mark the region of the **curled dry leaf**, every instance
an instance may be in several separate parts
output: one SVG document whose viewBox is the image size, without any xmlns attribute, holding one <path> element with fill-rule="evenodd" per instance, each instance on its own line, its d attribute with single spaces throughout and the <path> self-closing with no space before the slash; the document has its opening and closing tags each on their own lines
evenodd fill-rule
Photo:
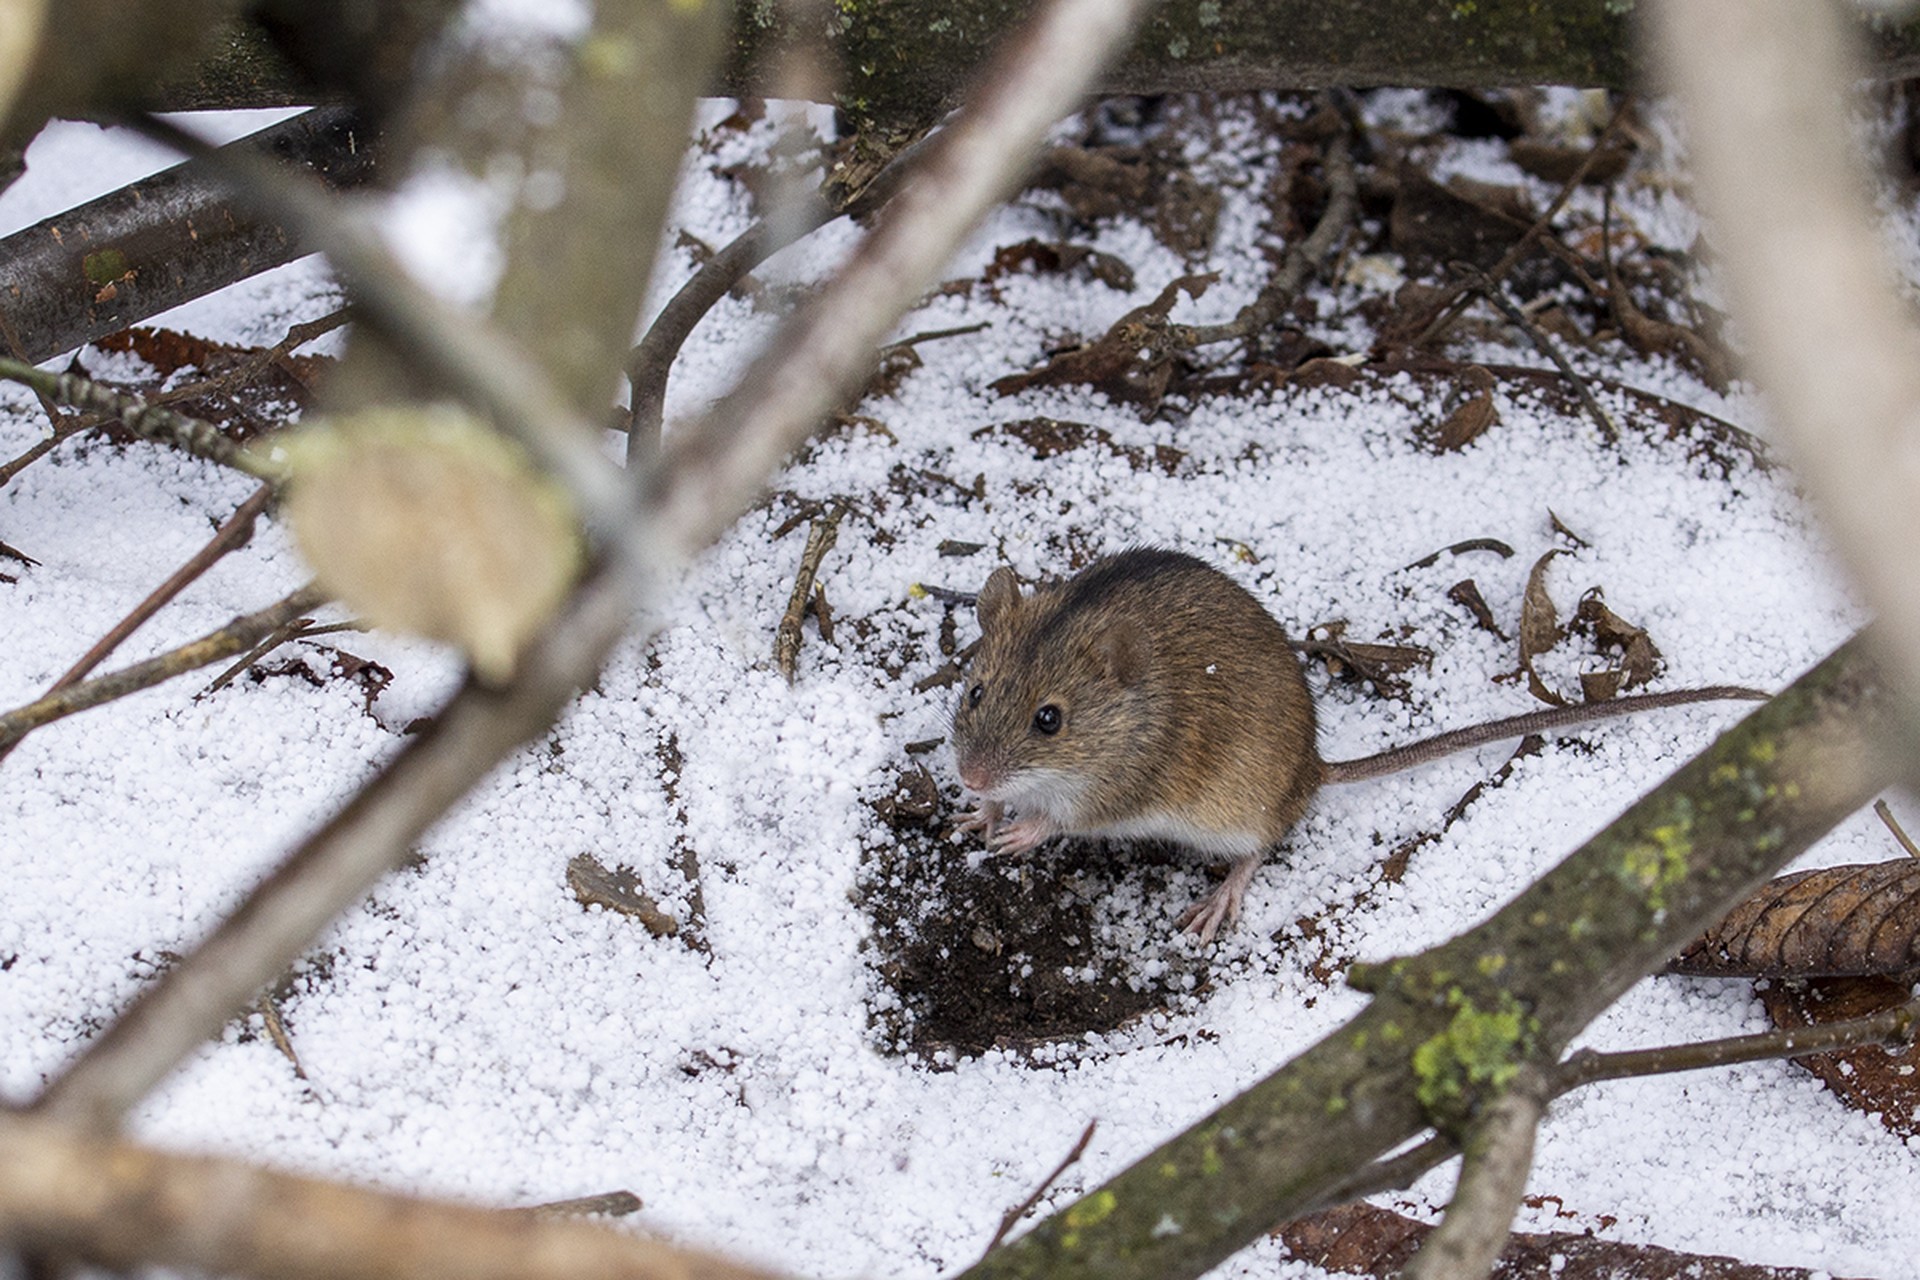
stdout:
<svg viewBox="0 0 1920 1280">
<path fill-rule="evenodd" d="M 1537 656 L 1550 650 L 1558 643 L 1563 634 L 1552 599 L 1545 586 L 1546 571 L 1553 559 L 1563 553 L 1558 549 L 1546 551 L 1532 566 L 1523 598 L 1519 635 L 1519 657 L 1531 692 L 1542 701 L 1558 706 L 1568 705 L 1567 699 L 1549 688 L 1536 672 L 1534 662 Z"/>
<path fill-rule="evenodd" d="M 1040 417 L 982 427 L 971 433 L 974 440 L 1010 436 L 1032 449 L 1035 461 L 1042 461 L 1079 449 L 1091 447 L 1103 449 L 1114 456 L 1126 458 L 1136 471 L 1150 468 L 1172 476 L 1186 457 L 1185 452 L 1171 445 L 1156 444 L 1149 448 L 1119 445 L 1107 429 L 1080 423 Z"/>
<path fill-rule="evenodd" d="M 1651 1246 L 1599 1239 L 1585 1233 L 1513 1233 L 1491 1271 L 1494 1280 L 1592 1280 L 1628 1276 L 1641 1280 L 1807 1280 L 1817 1273 L 1791 1268 L 1758 1266 L 1722 1256 L 1687 1254 Z M 1294 1258 L 1331 1271 L 1379 1276 L 1397 1275 L 1433 1229 L 1428 1225 L 1364 1202 L 1327 1210 L 1282 1226 L 1276 1233 Z"/>
<path fill-rule="evenodd" d="M 1296 649 L 1306 657 L 1323 661 L 1332 675 L 1340 679 L 1370 683 L 1383 694 L 1393 697 L 1405 696 L 1410 687 L 1401 674 L 1417 665 L 1430 664 L 1433 651 L 1420 646 L 1356 642 L 1345 639 L 1346 622 L 1336 621 L 1313 628 L 1309 638 L 1296 644 Z"/>
<path fill-rule="evenodd" d="M 1601 652 L 1618 651 L 1621 655 L 1617 669 L 1582 677 L 1583 683 L 1604 682 L 1608 691 L 1597 696 L 1590 690 L 1588 700 L 1606 700 L 1619 691 L 1644 685 L 1658 673 L 1662 656 L 1644 629 L 1627 622 L 1606 606 L 1601 588 L 1593 587 L 1583 595 L 1577 607 L 1574 626 L 1590 634 Z"/>
<path fill-rule="evenodd" d="M 1508 636 L 1499 626 L 1490 608 L 1473 579 L 1467 578 L 1453 585 L 1447 592 L 1448 599 L 1468 610 L 1480 628 L 1504 640 Z"/>
<path fill-rule="evenodd" d="M 1088 385 L 1119 401 L 1156 408 L 1172 380 L 1178 351 L 1170 336 L 1167 316 L 1182 293 L 1197 300 L 1218 278 L 1217 272 L 1179 277 L 1168 284 L 1154 300 L 1125 314 L 1099 339 L 1056 355 L 1039 369 L 1001 378 L 989 385 L 997 394 L 1011 395 L 1037 386 Z"/>
<path fill-rule="evenodd" d="M 537 471 L 519 448 L 462 411 L 447 407 L 382 408 L 308 425 L 273 439 L 286 453 L 292 479 L 286 506 L 296 539 L 322 585 L 371 622 L 458 645 L 467 654 L 478 677 L 492 684 L 508 679 L 523 647 L 563 597 L 581 567 L 582 551 L 571 504 L 559 488 Z"/>
<path fill-rule="evenodd" d="M 1452 409 L 1437 426 L 1423 431 L 1422 435 L 1430 447 L 1441 453 L 1462 450 L 1500 421 L 1492 393 L 1495 382 L 1490 372 L 1478 365 L 1469 367 L 1463 374 L 1460 393 Z"/>
<path fill-rule="evenodd" d="M 1903 858 L 1883 863 L 1840 866 L 1792 874 L 1772 880 L 1734 908 L 1720 924 L 1689 945 L 1669 965 L 1670 971 L 1694 975 L 1797 978 L 1844 975 L 1891 975 L 1920 967 L 1920 860 Z"/>
</svg>

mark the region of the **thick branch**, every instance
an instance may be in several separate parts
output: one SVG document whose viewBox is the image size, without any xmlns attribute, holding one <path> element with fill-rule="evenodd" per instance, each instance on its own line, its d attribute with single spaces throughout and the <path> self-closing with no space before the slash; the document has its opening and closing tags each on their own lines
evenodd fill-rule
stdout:
<svg viewBox="0 0 1920 1280">
<path fill-rule="evenodd" d="M 178 165 L 0 239 L 0 310 L 20 341 L 19 358 L 34 364 L 304 254 L 294 230 L 234 202 L 223 185 Z M 336 188 L 357 187 L 373 175 L 373 140 L 343 108 L 326 108 L 297 116 L 228 145 L 312 171 Z"/>
<path fill-rule="evenodd" d="M 550 1215 L 491 1211 L 262 1170 L 231 1159 L 179 1156 L 127 1143 L 85 1138 L 64 1126 L 0 1111 L 0 1241 L 123 1271 L 166 1265 L 204 1274 L 248 1275 L 274 1280 L 559 1280 L 770 1280 L 770 1274 L 709 1255 Z"/>
</svg>

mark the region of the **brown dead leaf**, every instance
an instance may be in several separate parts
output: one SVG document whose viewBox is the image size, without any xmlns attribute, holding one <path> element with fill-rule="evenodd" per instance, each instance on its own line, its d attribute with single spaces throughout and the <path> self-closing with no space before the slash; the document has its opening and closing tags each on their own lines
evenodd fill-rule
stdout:
<svg viewBox="0 0 1920 1280">
<path fill-rule="evenodd" d="M 1314 627 L 1307 638 L 1296 643 L 1295 649 L 1307 658 L 1323 662 L 1333 677 L 1352 682 L 1369 682 L 1384 696 L 1404 697 L 1411 687 L 1401 674 L 1416 666 L 1425 666 L 1431 662 L 1434 653 L 1425 647 L 1351 641 L 1345 638 L 1346 622 L 1335 621 Z"/>
<path fill-rule="evenodd" d="M 1572 627 L 1591 636 L 1602 653 L 1619 652 L 1619 663 L 1613 670 L 1582 676 L 1583 684 L 1591 680 L 1607 690 L 1597 696 L 1589 691 L 1588 701 L 1607 700 L 1621 690 L 1635 688 L 1647 683 L 1659 672 L 1662 656 L 1644 629 L 1628 623 L 1606 605 L 1600 587 L 1589 588 L 1580 600 Z"/>
<path fill-rule="evenodd" d="M 1480 628 L 1504 640 L 1508 638 L 1503 630 L 1498 625 L 1491 610 L 1473 579 L 1467 578 L 1453 585 L 1447 592 L 1447 598 L 1467 609 L 1472 615 Z"/>
<path fill-rule="evenodd" d="M 1908 1140 L 1920 1133 L 1920 1045 L 1887 1048 L 1876 1045 L 1794 1059 L 1796 1064 L 1817 1076 L 1850 1108 L 1876 1115 L 1889 1131 Z M 1872 1016 L 1903 1004 L 1910 998 L 1911 982 L 1880 977 L 1852 977 L 1769 984 L 1758 993 L 1776 1027 L 1786 1030 Z"/>
<path fill-rule="evenodd" d="M 675 936 L 680 932 L 679 922 L 662 910 L 656 900 L 642 890 L 637 875 L 629 868 L 609 869 L 590 855 L 582 853 L 569 860 L 566 873 L 569 886 L 583 908 L 598 905 L 607 910 L 636 919 L 656 938 Z"/>
<path fill-rule="evenodd" d="M 1728 389 L 1730 370 L 1726 353 L 1686 326 L 1650 317 L 1635 303 L 1627 286 L 1621 279 L 1612 255 L 1606 257 L 1608 299 L 1615 322 L 1629 345 L 1642 355 L 1665 355 L 1699 376 L 1717 391 L 1724 393 Z"/>
<path fill-rule="evenodd" d="M 1083 245 L 1030 239 L 1000 248 L 980 278 L 983 284 L 991 284 L 1002 278 L 1024 270 L 1037 275 L 1057 275 L 1098 280 L 1121 292 L 1131 292 L 1136 284 L 1132 268 L 1119 258 Z"/>
<path fill-rule="evenodd" d="M 1556 706 L 1569 705 L 1565 698 L 1548 687 L 1535 671 L 1534 660 L 1537 656 L 1551 650 L 1563 636 L 1554 604 L 1545 586 L 1546 571 L 1554 558 L 1563 553 L 1556 548 L 1542 555 L 1532 566 L 1523 598 L 1519 635 L 1520 664 L 1532 693 L 1541 700 Z"/>
<path fill-rule="evenodd" d="M 1723 921 L 1684 949 L 1668 967 L 1672 972 L 1727 977 L 1809 977 L 1895 974 L 1920 967 L 1920 859 L 1904 858 L 1889 862 L 1847 865 L 1792 874 L 1771 880 L 1734 908 Z"/>
<path fill-rule="evenodd" d="M 1810 1280 L 1816 1273 L 1798 1269 L 1758 1266 L 1722 1256 L 1685 1254 L 1652 1246 L 1597 1239 L 1588 1234 L 1556 1233 L 1514 1233 L 1491 1271 L 1492 1280 L 1609 1280 L 1629 1276 L 1636 1280 Z M 1433 1228 L 1386 1209 L 1360 1203 L 1333 1208 L 1284 1225 L 1275 1232 L 1294 1258 L 1331 1271 L 1378 1276 L 1397 1276 Z"/>
<path fill-rule="evenodd" d="M 1438 452 L 1460 451 L 1500 421 L 1492 394 L 1494 380 L 1490 372 L 1479 366 L 1472 366 L 1463 374 L 1461 393 L 1454 406 L 1439 426 L 1421 431 L 1423 439 Z"/>
<path fill-rule="evenodd" d="M 1138 404 L 1149 410 L 1158 405 L 1172 379 L 1179 352 L 1168 331 L 1167 316 L 1182 292 L 1197 300 L 1218 278 L 1217 272 L 1180 277 L 1169 283 L 1154 300 L 1125 314 L 1098 340 L 1057 354 L 1039 369 L 998 379 L 990 385 L 997 394 L 1008 395 L 1039 386 L 1085 385 L 1093 387 L 1118 400 Z"/>
</svg>

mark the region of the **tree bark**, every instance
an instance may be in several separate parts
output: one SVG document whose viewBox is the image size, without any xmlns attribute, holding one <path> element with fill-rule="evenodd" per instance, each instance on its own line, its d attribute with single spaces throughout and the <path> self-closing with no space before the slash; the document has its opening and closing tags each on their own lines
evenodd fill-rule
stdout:
<svg viewBox="0 0 1920 1280">
<path fill-rule="evenodd" d="M 1168 0 L 1147 23 L 1125 58 L 1104 76 L 1097 91 L 1106 94 L 1314 88 L 1336 85 L 1493 86 L 1549 83 L 1624 89 L 1635 83 L 1641 67 L 1632 32 L 1632 7 L 1613 0 L 1478 0 L 1472 4 L 1435 4 L 1428 0 L 1371 0 L 1337 5 L 1318 0 Z M 837 99 L 857 117 L 890 129 L 915 127 L 951 109 L 993 45 L 1032 12 L 1033 0 L 851 0 L 833 7 L 826 38 L 848 78 Z M 713 91 L 738 96 L 766 92 L 756 77 L 782 53 L 819 33 L 794 29 L 792 14 L 814 10 L 736 0 L 733 50 Z M 260 105 L 287 88 L 276 84 L 255 40 L 224 41 L 221 51 L 168 91 L 197 106 Z M 1878 75 L 1889 79 L 1920 74 L 1920 19 L 1865 23 L 1875 49 Z M 245 59 L 238 74 L 225 66 Z"/>
</svg>

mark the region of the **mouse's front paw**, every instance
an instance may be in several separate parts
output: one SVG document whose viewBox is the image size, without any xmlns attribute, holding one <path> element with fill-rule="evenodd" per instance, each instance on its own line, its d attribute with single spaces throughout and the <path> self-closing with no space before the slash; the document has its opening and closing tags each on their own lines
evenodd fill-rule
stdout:
<svg viewBox="0 0 1920 1280">
<path fill-rule="evenodd" d="M 1058 825 L 1038 814 L 1020 817 L 999 827 L 987 836 L 990 850 L 996 855 L 1027 852 L 1050 837 L 1060 833 Z"/>
<path fill-rule="evenodd" d="M 998 802 L 976 798 L 969 809 L 962 813 L 954 825 L 959 831 L 984 837 L 987 844 L 991 846 L 994 833 L 1004 825 L 1004 806 Z"/>
</svg>

